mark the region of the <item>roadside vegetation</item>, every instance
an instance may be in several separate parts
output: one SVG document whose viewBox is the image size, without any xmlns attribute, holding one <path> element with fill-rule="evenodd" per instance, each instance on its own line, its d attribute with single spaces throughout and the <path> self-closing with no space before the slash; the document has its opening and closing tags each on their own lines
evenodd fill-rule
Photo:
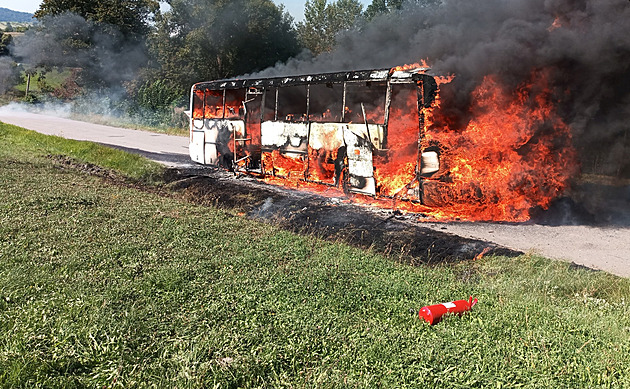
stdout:
<svg viewBox="0 0 630 389">
<path fill-rule="evenodd" d="M 32 131 L 0 122 L 0 136 L 4 146 L 0 151 L 0 156 L 22 160 L 38 159 L 51 156 L 66 156 L 72 158 L 78 162 L 93 164 L 106 169 L 110 169 L 129 178 L 134 181 L 150 184 L 156 184 L 160 182 L 164 172 L 163 166 L 138 155 L 124 152 L 94 143 L 66 139 L 59 137 L 45 135 Z"/>
<path fill-rule="evenodd" d="M 630 386 L 630 280 L 531 255 L 514 258 L 489 257 L 452 264 L 411 267 L 389 257 L 312 236 L 301 236 L 228 210 L 189 204 L 174 196 L 162 196 L 112 184 L 81 171 L 65 168 L 47 155 L 65 155 L 81 162 L 90 162 L 157 186 L 162 169 L 136 156 L 86 143 L 41 135 L 0 123 L 0 306 L 0 387 L 425 387 L 623 387 Z M 433 327 L 419 320 L 416 311 L 425 305 L 467 298 L 471 295 L 480 299 L 470 314 L 448 318 Z"/>
<path fill-rule="evenodd" d="M 147 107 L 140 105 L 131 100 L 119 100 L 105 94 L 89 92 L 78 85 L 80 69 L 62 68 L 27 70 L 21 67 L 16 83 L 12 89 L 4 95 L 0 95 L 0 106 L 12 103 L 18 103 L 20 109 L 54 115 L 65 116 L 73 119 L 87 122 L 183 136 L 188 134 L 188 126 L 184 99 L 172 97 L 172 103 L 158 106 L 148 107 L 166 92 L 159 87 L 160 83 L 153 89 L 140 88 L 139 97 Z"/>
<path fill-rule="evenodd" d="M 59 93 L 59 89 L 63 87 L 64 85 L 72 75 L 71 69 L 63 68 L 56 68 L 49 71 L 43 70 L 27 72 L 33 76 L 28 86 L 29 88 L 29 94 L 33 94 L 34 98 L 43 98 L 45 93 Z M 27 88 L 27 73 L 22 66 L 20 76 L 20 83 L 14 86 L 15 90 L 24 96 Z"/>
</svg>

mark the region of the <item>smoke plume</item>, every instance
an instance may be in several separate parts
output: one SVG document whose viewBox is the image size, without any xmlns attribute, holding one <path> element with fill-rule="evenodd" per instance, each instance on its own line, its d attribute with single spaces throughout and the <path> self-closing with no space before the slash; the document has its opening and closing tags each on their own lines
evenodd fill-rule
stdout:
<svg viewBox="0 0 630 389">
<path fill-rule="evenodd" d="M 7 56 L 0 56 L 0 94 L 4 93 L 8 90 L 11 83 L 15 77 L 15 65 L 11 58 Z"/>
<path fill-rule="evenodd" d="M 147 57 L 144 45 L 138 41 L 127 39 L 113 26 L 84 19 L 79 15 L 68 12 L 63 14 L 44 17 L 36 27 L 27 31 L 12 48 L 12 55 L 18 61 L 31 68 L 42 67 L 64 67 L 81 69 L 82 82 L 91 87 L 107 88 L 120 87 L 123 82 L 133 80 L 141 66 L 146 65 Z"/>
<path fill-rule="evenodd" d="M 387 14 L 354 31 L 339 35 L 337 49 L 314 58 L 295 59 L 262 72 L 255 76 L 289 75 L 387 67 L 427 60 L 436 75 L 455 75 L 455 80 L 442 88 L 442 109 L 452 121 L 449 126 L 455 129 L 468 123 L 471 106 L 471 93 L 488 75 L 492 75 L 504 85 L 515 88 L 538 72 L 545 71 L 559 112 L 572 130 L 576 146 L 580 152 L 583 172 L 630 178 L 630 23 L 630 3 L 624 0 L 445 0 L 438 5 L 408 2 L 402 12 Z"/>
<path fill-rule="evenodd" d="M 62 113 L 66 115 L 71 113 L 109 118 L 132 124 L 146 124 L 159 126 L 166 120 L 177 120 L 181 115 L 165 110 L 160 112 L 144 107 L 139 107 L 130 97 L 130 92 L 137 93 L 138 87 L 130 87 L 139 81 L 139 73 L 150 64 L 146 45 L 143 39 L 132 34 L 125 35 L 115 26 L 105 23 L 88 20 L 77 14 L 67 12 L 59 15 L 49 15 L 41 19 L 39 23 L 15 40 L 11 47 L 11 57 L 0 57 L 0 82 L 17 74 L 14 63 L 20 63 L 20 68 L 27 71 L 44 73 L 45 85 L 45 72 L 55 68 L 63 69 L 70 73 L 60 85 L 40 96 L 36 105 L 28 105 L 29 110 L 55 115 Z M 14 82 L 6 82 L 7 87 L 14 84 Z M 0 85 L 1 93 L 4 86 Z"/>
</svg>

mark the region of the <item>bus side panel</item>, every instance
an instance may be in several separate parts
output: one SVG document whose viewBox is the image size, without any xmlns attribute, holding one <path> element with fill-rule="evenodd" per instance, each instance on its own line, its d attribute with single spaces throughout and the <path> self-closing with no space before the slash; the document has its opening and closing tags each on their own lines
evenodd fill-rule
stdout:
<svg viewBox="0 0 630 389">
<path fill-rule="evenodd" d="M 205 164 L 220 165 L 228 168 L 232 166 L 234 155 L 234 134 L 239 138 L 243 136 L 244 132 L 244 120 L 207 119 L 204 132 L 205 136 Z"/>
<path fill-rule="evenodd" d="M 266 121 L 261 124 L 261 143 L 263 166 L 263 170 L 266 174 L 270 174 L 285 177 L 304 177 L 305 172 L 308 142 L 308 124 L 287 122 Z"/>
<path fill-rule="evenodd" d="M 380 124 L 368 124 L 367 128 L 365 124 L 351 123 L 345 124 L 349 130 L 355 134 L 361 137 L 366 139 L 370 139 L 373 148 L 377 149 L 381 149 L 383 144 L 384 136 L 384 125 Z M 369 135 L 368 132 L 368 127 L 369 129 Z"/>
<path fill-rule="evenodd" d="M 349 180 L 350 191 L 374 196 L 376 193 L 376 184 L 373 175 L 373 162 L 372 145 L 368 138 L 357 134 L 348 128 L 344 129 L 344 139 L 346 144 L 347 150 Z"/>
<path fill-rule="evenodd" d="M 338 185 L 345 155 L 345 151 L 339 153 L 340 148 L 344 145 L 343 130 L 347 124 L 341 123 L 320 123 L 314 122 L 310 124 L 309 142 L 308 171 L 307 178 L 312 181 L 334 185 Z"/>
<path fill-rule="evenodd" d="M 191 122 L 190 136 L 189 143 L 189 152 L 190 156 L 193 161 L 201 164 L 205 163 L 204 152 L 204 142 L 203 120 L 193 119 Z M 200 123 L 200 129 L 196 128 L 196 123 Z"/>
<path fill-rule="evenodd" d="M 279 122 L 267 121 L 262 123 L 261 128 L 261 143 L 263 147 L 268 148 L 278 149 L 282 152 L 301 152 L 305 154 L 307 150 L 308 125 L 305 123 L 299 123 Z"/>
</svg>

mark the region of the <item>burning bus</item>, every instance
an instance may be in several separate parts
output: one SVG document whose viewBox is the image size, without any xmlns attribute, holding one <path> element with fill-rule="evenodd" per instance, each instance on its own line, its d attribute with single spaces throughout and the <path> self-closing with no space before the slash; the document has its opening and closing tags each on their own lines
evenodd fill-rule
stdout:
<svg viewBox="0 0 630 389">
<path fill-rule="evenodd" d="M 439 149 L 435 147 L 422 147 L 422 130 L 424 126 L 424 111 L 432 105 L 438 86 L 434 77 L 426 73 L 426 67 L 404 70 L 388 69 L 332 73 L 293 77 L 216 81 L 199 83 L 193 86 L 191 96 L 190 157 L 200 164 L 219 165 L 236 171 L 337 187 L 347 192 L 386 197 L 398 196 L 422 202 L 422 181 L 440 170 Z M 387 171 L 397 173 L 406 172 L 408 182 L 392 182 Z M 408 138 L 408 130 L 401 133 L 400 126 L 408 126 L 411 121 L 413 138 Z"/>
<path fill-rule="evenodd" d="M 515 91 L 504 89 L 496 79 L 487 76 L 474 92 L 467 127 L 460 129 L 448 128 L 448 121 L 435 115 L 440 104 L 439 87 L 452 79 L 432 76 L 427 66 L 415 64 L 397 68 L 269 78 L 234 79 L 197 83 L 191 89 L 190 154 L 193 161 L 258 176 L 274 183 L 313 188 L 337 188 L 345 193 L 362 194 L 358 197 L 371 203 L 394 200 L 399 208 L 428 213 L 439 218 L 457 218 L 471 220 L 527 220 L 532 207 L 546 207 L 565 187 L 570 169 L 571 152 L 569 131 L 549 104 L 544 75 L 535 75 Z"/>
</svg>

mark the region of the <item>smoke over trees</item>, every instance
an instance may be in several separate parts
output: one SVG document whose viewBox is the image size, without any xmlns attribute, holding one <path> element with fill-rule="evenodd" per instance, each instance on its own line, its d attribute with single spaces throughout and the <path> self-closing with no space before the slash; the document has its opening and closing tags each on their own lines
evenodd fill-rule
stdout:
<svg viewBox="0 0 630 389">
<path fill-rule="evenodd" d="M 0 32 L 0 56 L 5 56 L 9 55 L 9 46 L 12 42 L 12 36 L 8 34 L 4 34 L 1 30 Z"/>
<path fill-rule="evenodd" d="M 12 38 L 11 35 L 5 34 L 0 30 L 0 93 L 5 93 L 9 87 L 16 78 L 16 74 L 15 67 L 9 56 L 9 47 L 12 42 Z"/>
<path fill-rule="evenodd" d="M 159 9 L 159 3 L 155 0 L 137 0 L 131 1 L 125 0 L 89 1 L 43 0 L 38 11 L 34 14 L 39 21 L 49 16 L 55 16 L 70 13 L 80 16 L 85 19 L 105 27 L 111 27 L 115 28 L 115 33 L 122 36 L 126 40 L 141 40 L 150 32 L 152 17 Z"/>
<path fill-rule="evenodd" d="M 128 40 L 113 26 L 93 21 L 73 13 L 63 13 L 58 15 L 42 17 L 41 24 L 31 29 L 17 41 L 12 50 L 13 56 L 26 67 L 30 69 L 40 68 L 49 69 L 53 67 L 81 69 L 81 77 L 85 86 L 92 89 L 99 88 L 110 88 L 120 87 L 122 83 L 133 79 L 139 66 L 146 64 L 147 56 L 142 40 Z"/>
<path fill-rule="evenodd" d="M 25 71 L 44 73 L 54 68 L 73 70 L 72 92 L 102 96 L 100 100 L 119 110 L 134 114 L 157 109 L 168 110 L 169 106 L 178 101 L 182 104 L 192 83 L 208 79 L 225 78 L 263 69 L 296 55 L 301 49 L 297 40 L 292 17 L 270 0 L 169 0 L 167 11 L 161 11 L 158 2 L 153 0 L 115 0 L 104 2 L 94 2 L 79 0 L 44 0 L 36 15 L 40 22 L 11 46 L 12 61 L 6 60 L 1 63 L 0 75 L 10 74 L 16 63 L 21 63 Z M 73 94 L 68 90 L 53 94 L 72 99 Z M 94 107 L 98 105 L 93 99 L 82 107 Z"/>
</svg>

